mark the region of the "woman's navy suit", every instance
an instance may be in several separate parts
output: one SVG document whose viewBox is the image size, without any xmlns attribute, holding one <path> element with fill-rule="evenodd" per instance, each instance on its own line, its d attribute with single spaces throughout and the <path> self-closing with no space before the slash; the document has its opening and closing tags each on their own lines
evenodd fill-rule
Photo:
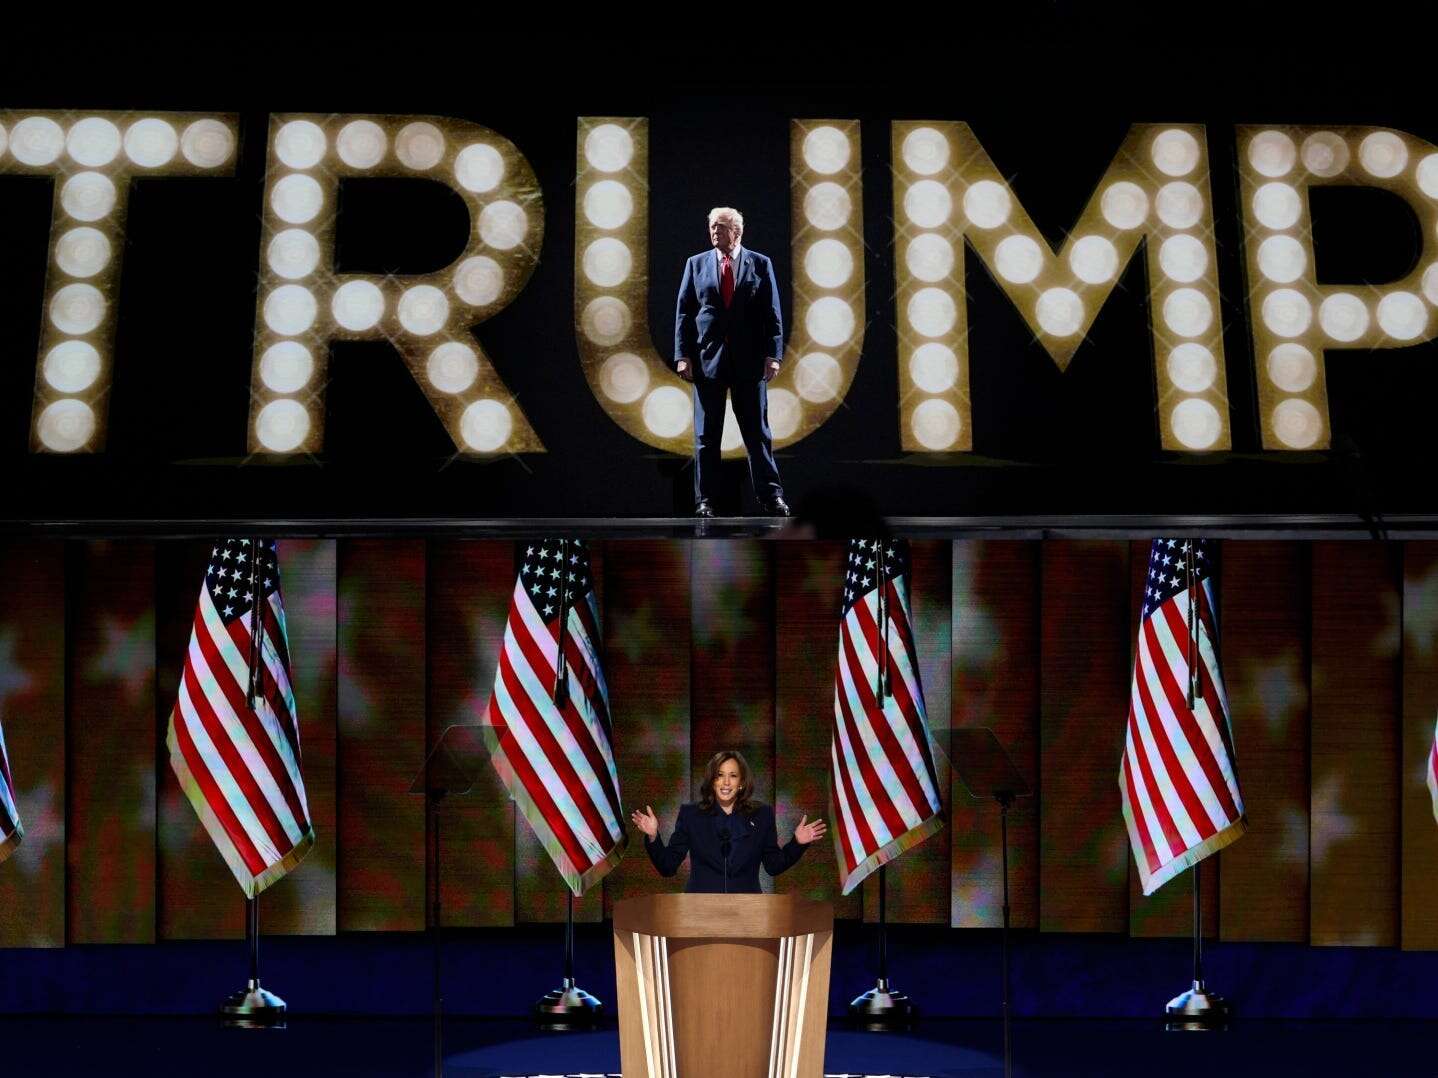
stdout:
<svg viewBox="0 0 1438 1078">
<path fill-rule="evenodd" d="M 646 839 L 645 848 L 657 870 L 665 877 L 672 877 L 688 855 L 691 862 L 691 871 L 686 891 L 702 893 L 759 893 L 759 867 L 761 863 L 770 876 L 777 876 L 796 863 L 806 848 L 794 838 L 781 848 L 778 843 L 774 811 L 770 806 L 751 802 L 754 811 L 747 816 L 737 808 L 728 815 L 716 804 L 707 814 L 695 803 L 683 804 L 667 846 L 660 837 Z"/>
</svg>

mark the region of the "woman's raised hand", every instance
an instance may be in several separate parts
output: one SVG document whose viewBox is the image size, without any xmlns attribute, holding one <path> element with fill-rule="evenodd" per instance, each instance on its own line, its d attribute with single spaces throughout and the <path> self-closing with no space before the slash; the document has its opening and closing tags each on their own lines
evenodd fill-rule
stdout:
<svg viewBox="0 0 1438 1078">
<path fill-rule="evenodd" d="M 645 834 L 648 839 L 653 839 L 657 837 L 659 825 L 651 806 L 646 806 L 645 811 L 636 810 L 631 813 L 631 822 Z"/>
<path fill-rule="evenodd" d="M 807 814 L 801 818 L 801 823 L 794 829 L 794 838 L 802 845 L 806 845 L 823 836 L 826 831 L 826 826 L 821 818 L 811 823 L 807 822 Z"/>
</svg>

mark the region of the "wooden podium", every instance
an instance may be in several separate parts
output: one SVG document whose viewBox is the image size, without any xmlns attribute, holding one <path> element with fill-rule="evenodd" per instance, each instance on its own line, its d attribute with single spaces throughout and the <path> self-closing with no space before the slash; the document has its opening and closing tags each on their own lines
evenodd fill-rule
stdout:
<svg viewBox="0 0 1438 1078">
<path fill-rule="evenodd" d="M 833 918 L 832 905 L 786 895 L 678 893 L 628 899 L 615 904 L 613 922 L 622 1071 L 626 1078 L 705 1078 L 722 1073 L 727 1078 L 821 1078 L 825 1043 Z"/>
</svg>

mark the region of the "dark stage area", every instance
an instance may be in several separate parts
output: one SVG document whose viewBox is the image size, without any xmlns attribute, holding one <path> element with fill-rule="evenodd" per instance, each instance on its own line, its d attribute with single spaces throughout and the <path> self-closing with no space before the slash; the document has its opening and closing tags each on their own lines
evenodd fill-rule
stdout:
<svg viewBox="0 0 1438 1078">
<path fill-rule="evenodd" d="M 0 1015 L 210 1016 L 247 973 L 244 943 L 238 940 L 0 950 Z M 1426 1020 L 1438 1014 L 1438 954 L 1385 947 L 1314 947 L 1303 944 L 1207 942 L 1203 957 L 1208 984 L 1229 998 L 1243 1021 L 1357 1020 Z M 1189 983 L 1192 955 L 1190 940 L 1015 931 L 1011 951 L 1014 1016 L 1021 1019 L 1146 1020 Z M 432 970 L 430 937 L 416 933 L 357 934 L 335 938 L 265 937 L 261 949 L 262 982 L 287 1000 L 292 1017 L 397 1018 L 429 1015 Z M 525 1018 L 534 1002 L 561 979 L 562 925 L 526 925 L 513 928 L 447 931 L 442 960 L 445 1014 L 465 1018 Z M 987 1019 L 999 1016 L 1000 935 L 997 930 L 889 924 L 890 978 L 932 1019 Z M 839 1021 L 849 1000 L 873 984 L 875 925 L 838 921 L 830 986 L 830 1025 Z M 604 1001 L 612 1019 L 616 985 L 611 927 L 607 924 L 576 924 L 576 979 Z"/>
<path fill-rule="evenodd" d="M 8 1073 L 63 1076 L 192 1074 L 201 1069 L 210 1078 L 334 1074 L 420 1077 L 433 1073 L 430 1024 L 422 1019 L 294 1018 L 283 1031 L 229 1031 L 201 1018 L 11 1018 L 0 1019 Z M 1013 1074 L 1021 1076 L 1140 1076 L 1160 1070 L 1165 1076 L 1270 1075 L 1347 1076 L 1366 1072 L 1394 1076 L 1432 1074 L 1432 1023 L 1412 1021 L 1247 1021 L 1219 1033 L 1172 1034 L 1153 1021 L 1116 1020 L 1095 1022 L 1026 1019 L 1013 1027 Z M 542 1034 L 523 1021 L 458 1019 L 447 1025 L 444 1073 L 457 1078 L 610 1078 L 618 1073 L 618 1035 L 611 1027 L 591 1032 Z M 1001 1029 L 993 1020 L 933 1020 L 905 1033 L 870 1034 L 831 1028 L 827 1039 L 824 1074 L 848 1078 L 879 1075 L 909 1078 L 987 1078 L 1003 1074 Z"/>
</svg>

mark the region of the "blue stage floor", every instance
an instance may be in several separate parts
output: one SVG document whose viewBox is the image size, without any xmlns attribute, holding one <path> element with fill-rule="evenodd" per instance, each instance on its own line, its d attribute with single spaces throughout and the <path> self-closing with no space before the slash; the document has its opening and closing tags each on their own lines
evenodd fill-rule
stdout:
<svg viewBox="0 0 1438 1078">
<path fill-rule="evenodd" d="M 0 1018 L 0 1074 L 24 1076 L 196 1075 L 208 1078 L 343 1075 L 423 1077 L 434 1073 L 431 1023 L 421 1019 L 296 1018 L 282 1031 L 232 1031 L 196 1018 Z M 1432 1075 L 1438 1072 L 1432 1047 L 1438 1023 L 1411 1021 L 1251 1021 L 1218 1033 L 1168 1033 L 1157 1022 L 1030 1020 L 1014 1024 L 1014 1075 L 1029 1078 L 1039 1075 L 1188 1078 L 1232 1078 L 1239 1075 L 1374 1076 Z M 445 1024 L 445 1074 L 454 1078 L 516 1078 L 540 1075 L 604 1078 L 618 1073 L 618 1040 L 614 1029 L 546 1035 L 516 1020 L 454 1019 Z M 908 1033 L 871 1034 L 835 1028 L 828 1035 L 825 1072 L 834 1076 L 886 1075 L 902 1078 L 987 1078 L 1002 1075 L 1001 1029 L 996 1021 L 933 1020 Z M 716 1060 L 715 1078 L 724 1078 L 723 1062 Z"/>
</svg>

